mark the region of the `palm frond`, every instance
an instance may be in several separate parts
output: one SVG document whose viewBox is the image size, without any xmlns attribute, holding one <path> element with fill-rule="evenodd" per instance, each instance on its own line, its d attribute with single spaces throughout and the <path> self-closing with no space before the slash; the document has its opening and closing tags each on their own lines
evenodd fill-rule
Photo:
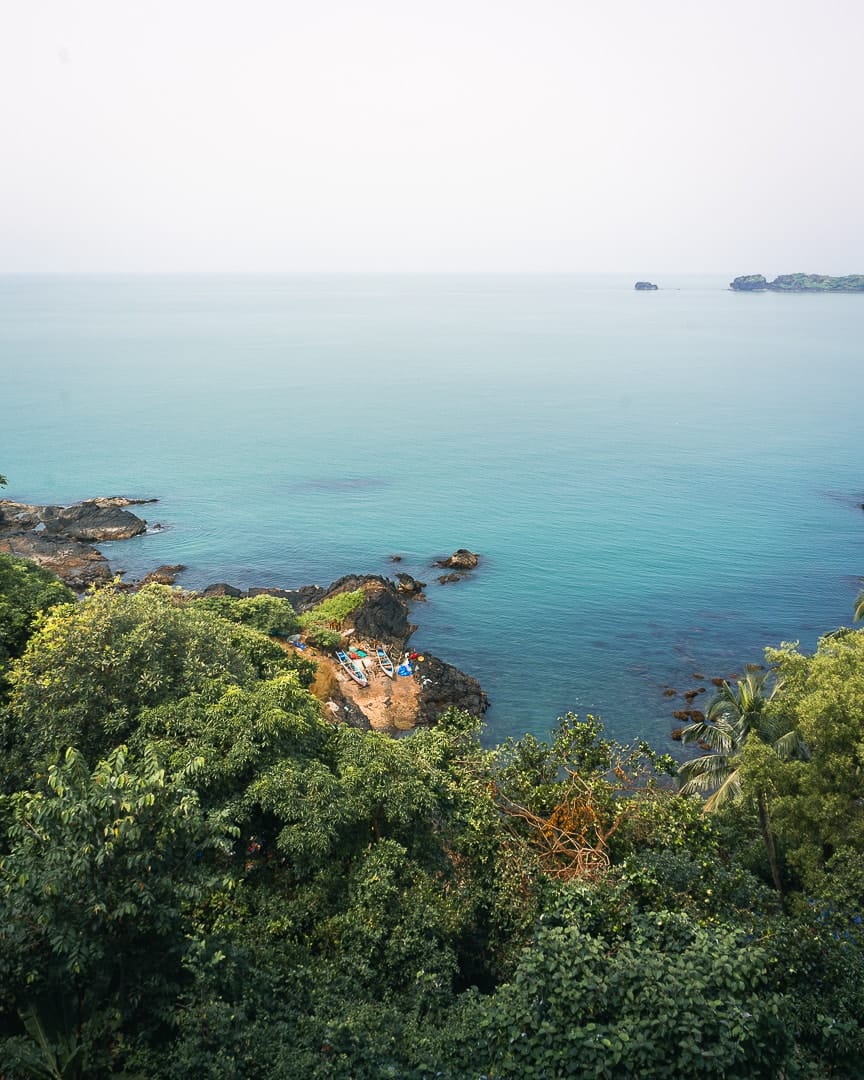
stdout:
<svg viewBox="0 0 864 1080">
<path fill-rule="evenodd" d="M 774 749 L 783 760 L 809 760 L 810 756 L 809 748 L 797 731 L 793 730 L 788 731 L 777 738 L 772 744 Z"/>
<path fill-rule="evenodd" d="M 704 810 L 707 813 L 713 812 L 740 795 L 741 791 L 740 773 L 736 768 L 705 803 Z"/>
<path fill-rule="evenodd" d="M 724 726 L 710 724 L 701 720 L 681 730 L 681 743 L 702 742 L 713 751 L 724 753 L 728 753 L 735 749 L 737 741 L 733 732 Z"/>
</svg>

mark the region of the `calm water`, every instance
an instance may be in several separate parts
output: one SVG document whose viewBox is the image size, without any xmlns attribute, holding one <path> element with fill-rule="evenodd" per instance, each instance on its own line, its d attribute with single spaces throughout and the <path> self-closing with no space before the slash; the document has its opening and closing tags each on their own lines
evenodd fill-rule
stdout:
<svg viewBox="0 0 864 1080">
<path fill-rule="evenodd" d="M 864 296 L 737 295 L 724 288 L 732 276 L 663 278 L 660 293 L 635 293 L 631 277 L 534 276 L 118 277 L 0 278 L 0 468 L 11 480 L 7 496 L 25 501 L 72 501 L 102 493 L 160 497 L 144 514 L 168 529 L 102 550 L 134 577 L 164 562 L 184 562 L 189 588 L 224 579 L 239 586 L 326 583 L 349 571 L 389 574 L 401 568 L 430 583 L 415 641 L 479 677 L 494 704 L 487 717 L 492 740 L 529 730 L 544 735 L 563 711 L 597 712 L 620 739 L 640 735 L 666 746 L 671 707 L 662 687 L 694 688 L 693 672 L 724 676 L 761 657 L 763 645 L 798 639 L 810 649 L 821 632 L 848 620 L 864 566 L 864 471 L 860 458 Z M 483 553 L 483 567 L 469 580 L 441 588 L 429 562 L 461 545 Z"/>
</svg>

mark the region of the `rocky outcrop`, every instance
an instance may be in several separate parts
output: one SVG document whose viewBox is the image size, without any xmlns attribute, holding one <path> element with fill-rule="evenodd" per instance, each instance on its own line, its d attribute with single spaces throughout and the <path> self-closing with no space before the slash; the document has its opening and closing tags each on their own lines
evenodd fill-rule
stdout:
<svg viewBox="0 0 864 1080">
<path fill-rule="evenodd" d="M 481 717 L 489 707 L 488 698 L 477 680 L 451 665 L 426 653 L 423 660 L 418 666 L 418 676 L 420 683 L 420 700 L 418 712 L 418 724 L 434 724 L 441 712 L 452 706 Z"/>
<path fill-rule="evenodd" d="M 166 564 L 157 568 L 149 573 L 141 580 L 140 585 L 151 584 L 157 584 L 173 586 L 176 581 L 176 577 L 187 568 L 182 564 Z"/>
<path fill-rule="evenodd" d="M 423 591 L 426 587 L 426 583 L 418 580 L 406 573 L 401 572 L 396 575 L 397 581 L 396 587 L 398 592 L 411 598 L 416 599 L 423 598 Z"/>
<path fill-rule="evenodd" d="M 118 497 L 92 499 L 70 506 L 36 505 L 0 500 L 0 550 L 34 561 L 55 574 L 74 590 L 81 591 L 92 585 L 109 581 L 113 575 L 106 559 L 92 544 L 98 542 L 127 539 L 146 532 L 147 522 L 127 510 L 128 506 L 156 500 L 135 500 Z"/>
<path fill-rule="evenodd" d="M 94 584 L 103 584 L 111 581 L 113 576 L 108 562 L 100 552 L 91 546 L 72 539 L 66 540 L 56 537 L 48 538 L 38 533 L 0 533 L 0 551 L 17 557 L 31 560 L 55 575 L 76 592 L 82 592 Z"/>
<path fill-rule="evenodd" d="M 205 596 L 227 596 L 242 597 L 266 594 L 286 599 L 298 614 L 307 611 L 324 601 L 341 593 L 363 589 L 365 600 L 350 616 L 351 627 L 356 637 L 363 637 L 391 645 L 399 652 L 416 628 L 408 619 L 408 607 L 397 586 L 389 579 L 372 575 L 349 575 L 339 579 L 326 588 L 313 585 L 291 590 L 272 588 L 251 588 L 245 592 L 224 583 L 209 586 L 203 591 Z"/>
<path fill-rule="evenodd" d="M 728 286 L 734 291 L 815 292 L 864 292 L 864 275 L 851 275 L 835 277 L 825 275 L 796 273 L 777 276 L 771 283 L 761 274 L 738 276 Z"/>
<path fill-rule="evenodd" d="M 656 291 L 659 287 L 654 283 L 646 281 L 636 281 L 634 288 L 638 291 Z"/>
<path fill-rule="evenodd" d="M 127 539 L 145 532 L 148 523 L 126 509 L 134 501 L 118 498 L 94 499 L 70 506 L 42 506 L 17 503 L 7 500 L 0 501 L 0 533 L 39 531 L 46 537 L 57 537 L 85 542 L 100 542 Z"/>
<path fill-rule="evenodd" d="M 476 568 L 479 562 L 479 555 L 464 548 L 460 548 L 447 558 L 436 561 L 435 565 L 445 569 L 458 570 L 470 570 Z"/>
</svg>

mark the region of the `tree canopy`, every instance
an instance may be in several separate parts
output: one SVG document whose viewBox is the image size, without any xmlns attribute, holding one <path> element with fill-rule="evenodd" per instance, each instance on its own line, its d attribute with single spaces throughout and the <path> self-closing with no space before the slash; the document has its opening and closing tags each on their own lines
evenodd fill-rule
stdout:
<svg viewBox="0 0 864 1080">
<path fill-rule="evenodd" d="M 839 631 L 809 656 L 788 645 L 768 654 L 772 674 L 722 688 L 702 734 L 716 728 L 718 760 L 703 768 L 737 776 L 709 815 L 700 795 L 679 791 L 674 760 L 643 743 L 625 746 L 607 738 L 598 719 L 563 716 L 547 742 L 530 736 L 484 749 L 478 718 L 451 710 L 433 726 L 396 740 L 329 721 L 309 691 L 310 665 L 271 640 L 297 624 L 291 608 L 275 598 L 205 601 L 162 586 L 94 591 L 78 602 L 32 567 L 0 561 L 0 592 L 7 692 L 0 709 L 4 748 L 0 824 L 0 1053 L 5 1077 L 151 1077 L 162 1080 L 294 1077 L 399 1078 L 714 1077 L 862 1076 L 864 985 L 861 775 L 864 764 L 864 631 Z M 769 809 L 774 858 L 764 845 L 763 807 Z M 771 881 L 781 877 L 785 910 Z"/>
</svg>

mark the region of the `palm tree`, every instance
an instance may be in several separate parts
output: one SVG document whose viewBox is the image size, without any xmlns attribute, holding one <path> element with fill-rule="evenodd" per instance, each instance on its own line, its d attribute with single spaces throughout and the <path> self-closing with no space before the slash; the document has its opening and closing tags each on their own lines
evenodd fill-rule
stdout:
<svg viewBox="0 0 864 1080">
<path fill-rule="evenodd" d="M 780 681 L 767 688 L 771 674 L 750 666 L 744 678 L 734 685 L 724 680 L 708 706 L 704 720 L 691 724 L 682 731 L 682 743 L 698 742 L 707 746 L 711 752 L 685 763 L 679 771 L 680 791 L 685 794 L 712 792 L 705 803 L 704 810 L 710 813 L 742 794 L 739 759 L 747 739 L 752 736 L 769 745 L 784 759 L 807 756 L 806 747 L 787 719 L 767 707 L 783 685 Z M 782 886 L 768 811 L 767 791 L 756 791 L 760 827 L 775 887 L 782 898 Z"/>
</svg>

